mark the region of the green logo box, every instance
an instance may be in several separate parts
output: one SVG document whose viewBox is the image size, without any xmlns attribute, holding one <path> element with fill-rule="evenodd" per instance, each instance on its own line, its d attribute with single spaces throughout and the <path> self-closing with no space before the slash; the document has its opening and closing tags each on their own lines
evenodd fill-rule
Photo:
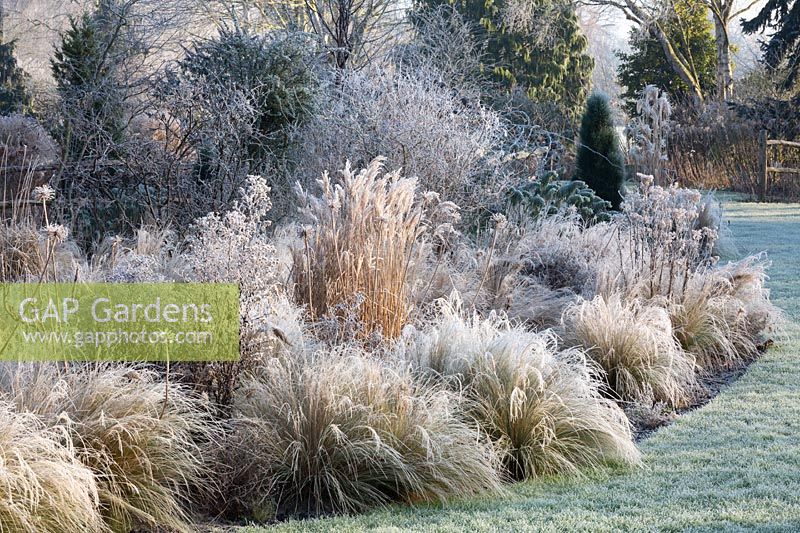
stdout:
<svg viewBox="0 0 800 533">
<path fill-rule="evenodd" d="M 2 283 L 0 287 L 0 361 L 235 361 L 239 359 L 240 316 L 239 311 L 239 286 L 234 284 L 188 283 Z"/>
</svg>

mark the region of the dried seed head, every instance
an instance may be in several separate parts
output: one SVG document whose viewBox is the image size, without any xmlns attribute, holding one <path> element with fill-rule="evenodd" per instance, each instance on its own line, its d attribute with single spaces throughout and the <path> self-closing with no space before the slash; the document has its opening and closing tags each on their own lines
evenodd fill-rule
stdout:
<svg viewBox="0 0 800 533">
<path fill-rule="evenodd" d="M 56 192 L 49 184 L 46 184 L 41 186 L 35 187 L 32 192 L 32 196 L 34 201 L 41 202 L 46 202 L 51 201 L 55 198 Z"/>
<path fill-rule="evenodd" d="M 61 243 L 66 240 L 69 234 L 69 230 L 65 226 L 57 224 L 51 224 L 43 228 L 48 240 L 52 240 L 56 243 Z"/>
</svg>

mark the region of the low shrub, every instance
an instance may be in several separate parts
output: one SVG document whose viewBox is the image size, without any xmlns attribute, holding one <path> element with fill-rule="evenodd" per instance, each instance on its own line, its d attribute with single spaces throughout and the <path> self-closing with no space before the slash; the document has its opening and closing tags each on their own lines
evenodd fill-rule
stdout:
<svg viewBox="0 0 800 533">
<path fill-rule="evenodd" d="M 594 467 L 607 463 L 636 464 L 639 455 L 632 441 L 630 426 L 622 410 L 613 402 L 601 397 L 592 370 L 583 353 L 577 350 L 558 352 L 555 337 L 549 333 L 535 334 L 510 325 L 507 320 L 493 316 L 484 320 L 476 316 L 469 320 L 463 317 L 457 301 L 443 304 L 442 316 L 428 333 L 409 334 L 399 348 L 419 371 L 440 377 L 455 387 L 462 386 L 468 400 L 465 415 L 474 419 L 493 441 L 501 455 L 504 472 L 513 479 L 524 479 L 560 473 L 576 473 L 585 467 Z"/>
<path fill-rule="evenodd" d="M 675 339 L 669 315 L 664 308 L 634 299 L 624 299 L 618 292 L 607 296 L 598 296 L 591 300 L 575 303 L 566 310 L 564 319 L 569 343 L 584 346 L 588 355 L 603 368 L 609 394 L 624 401 L 636 401 L 646 403 L 661 401 L 676 407 L 684 406 L 691 400 L 696 381 L 693 358 L 685 353 Z"/>
<path fill-rule="evenodd" d="M 41 125 L 33 118 L 15 114 L 0 117 L 0 167 L 30 167 L 34 168 L 38 166 L 57 162 L 60 154 L 58 145 Z"/>
<path fill-rule="evenodd" d="M 508 210 L 511 218 L 523 221 L 529 218 L 534 220 L 558 214 L 565 211 L 573 210 L 586 222 L 606 221 L 610 219 L 608 212 L 611 208 L 611 203 L 598 196 L 585 182 L 578 180 L 568 181 L 558 180 L 558 175 L 553 172 L 548 172 L 537 178 L 508 190 Z"/>
<path fill-rule="evenodd" d="M 500 490 L 493 449 L 472 426 L 458 418 L 459 397 L 442 389 L 415 382 L 406 369 L 381 362 L 356 349 L 342 349 L 318 353 L 307 359 L 303 356 L 274 358 L 264 364 L 253 378 L 246 381 L 236 397 L 236 428 L 227 461 L 237 469 L 226 490 L 234 502 L 257 518 L 266 519 L 289 515 L 304 516 L 361 511 L 391 502 L 441 502 Z"/>
<path fill-rule="evenodd" d="M 535 329 L 557 326 L 560 322 L 562 311 L 593 278 L 594 274 L 586 252 L 578 243 L 585 227 L 578 213 L 560 212 L 556 215 L 525 220 L 523 224 L 514 224 L 501 215 L 495 215 L 493 228 L 474 238 L 456 233 L 448 234 L 445 239 L 433 243 L 433 252 L 423 253 L 423 265 L 413 265 L 415 303 L 429 315 L 430 304 L 447 297 L 455 290 L 465 302 L 482 314 L 498 311 Z M 433 231 L 434 236 L 439 236 L 441 232 Z"/>
</svg>

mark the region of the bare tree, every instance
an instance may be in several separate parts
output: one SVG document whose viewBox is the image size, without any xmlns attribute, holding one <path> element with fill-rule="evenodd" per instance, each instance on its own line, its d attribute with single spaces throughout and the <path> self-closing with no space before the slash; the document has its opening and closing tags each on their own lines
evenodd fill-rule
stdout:
<svg viewBox="0 0 800 533">
<path fill-rule="evenodd" d="M 373 58 L 387 51 L 395 44 L 393 37 L 400 32 L 405 20 L 405 9 L 394 0 L 220 0 L 216 2 L 205 2 L 208 11 L 218 25 L 227 24 L 231 19 L 236 26 L 258 31 L 278 29 L 309 32 L 315 34 L 328 51 L 335 67 L 340 70 L 364 66 Z M 224 19 L 219 16 L 220 12 L 224 14 Z"/>
<path fill-rule="evenodd" d="M 387 50 L 392 44 L 392 37 L 402 20 L 403 11 L 393 0 L 305 0 L 306 11 L 311 28 L 331 53 L 335 66 L 341 71 L 354 63 L 365 64 L 373 57 Z"/>
</svg>

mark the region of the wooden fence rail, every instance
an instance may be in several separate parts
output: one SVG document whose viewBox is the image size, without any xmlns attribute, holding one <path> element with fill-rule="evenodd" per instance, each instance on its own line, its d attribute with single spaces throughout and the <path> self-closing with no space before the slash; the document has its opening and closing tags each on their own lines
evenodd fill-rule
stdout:
<svg viewBox="0 0 800 533">
<path fill-rule="evenodd" d="M 800 174 L 800 169 L 796 168 L 787 168 L 770 166 L 769 155 L 769 148 L 772 146 L 783 146 L 800 149 L 800 142 L 780 140 L 768 139 L 766 130 L 761 130 L 759 137 L 759 153 L 760 185 L 760 192 L 759 197 L 760 201 L 765 201 L 769 190 L 769 175 L 777 173 Z"/>
<path fill-rule="evenodd" d="M 0 200 L 0 210 L 4 210 L 9 209 L 16 207 L 29 206 L 39 206 L 43 205 L 43 201 L 39 200 L 27 199 L 15 199 L 11 200 Z M 44 202 L 47 204 L 51 203 L 49 200 Z"/>
</svg>

